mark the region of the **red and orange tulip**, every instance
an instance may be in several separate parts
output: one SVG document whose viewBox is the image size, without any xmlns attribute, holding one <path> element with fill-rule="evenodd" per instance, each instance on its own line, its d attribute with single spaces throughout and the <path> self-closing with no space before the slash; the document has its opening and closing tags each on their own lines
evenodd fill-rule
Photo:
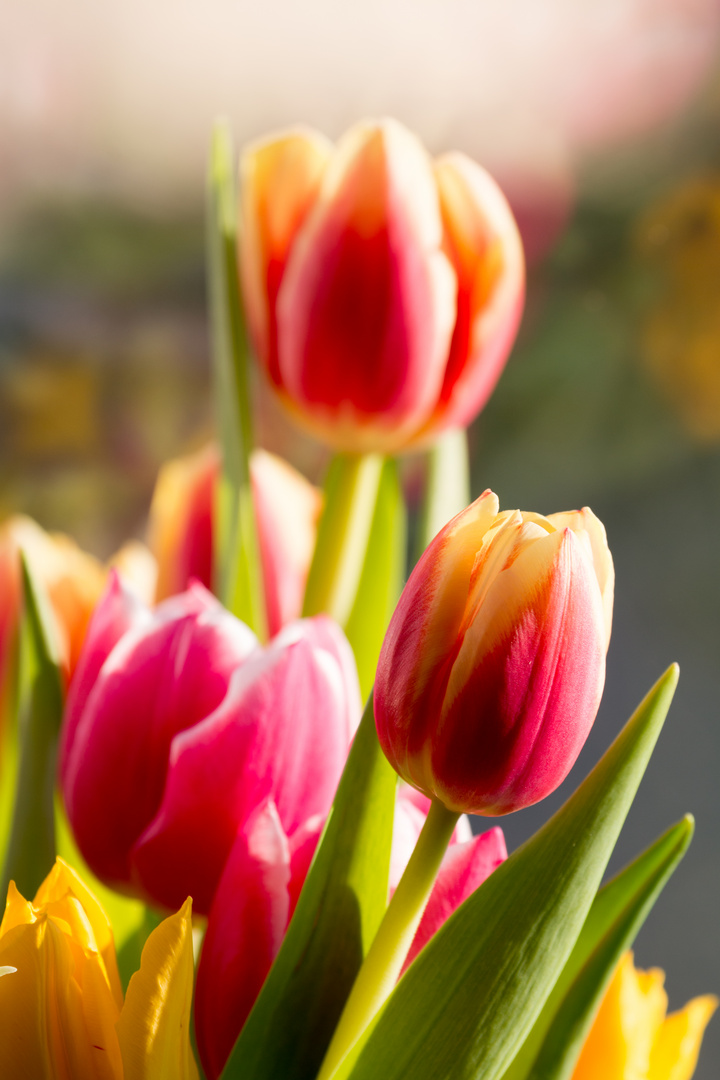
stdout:
<svg viewBox="0 0 720 1080">
<path fill-rule="evenodd" d="M 392 451 L 432 440 L 441 430 L 468 424 L 485 404 L 508 356 L 519 323 L 524 293 L 524 262 L 518 231 L 504 196 L 487 172 L 462 154 L 449 154 L 433 162 L 417 139 L 396 121 L 361 124 L 347 132 L 335 147 L 315 131 L 297 130 L 249 148 L 241 161 L 240 262 L 245 304 L 255 348 L 272 385 L 297 419 L 333 447 L 353 451 Z"/>
<path fill-rule="evenodd" d="M 514 511 L 499 513 L 497 496 L 488 491 L 455 518 L 432 541 L 412 573 L 393 616 L 380 654 L 374 699 L 378 734 L 387 758 L 404 779 L 451 810 L 493 815 L 511 812 L 540 800 L 559 785 L 573 764 L 594 721 L 604 683 L 606 649 L 609 643 L 614 574 L 603 527 L 590 510 L 544 516 Z"/>
</svg>

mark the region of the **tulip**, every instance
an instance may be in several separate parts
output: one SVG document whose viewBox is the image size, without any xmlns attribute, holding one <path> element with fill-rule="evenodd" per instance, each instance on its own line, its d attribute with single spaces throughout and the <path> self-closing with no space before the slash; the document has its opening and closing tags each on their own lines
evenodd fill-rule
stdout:
<svg viewBox="0 0 720 1080">
<path fill-rule="evenodd" d="M 28 517 L 16 516 L 4 523 L 0 531 L 0 701 L 8 691 L 10 661 L 19 618 L 22 590 L 19 554 L 23 550 L 49 601 L 50 628 L 66 685 L 70 682 L 75 670 L 92 612 L 105 586 L 107 568 L 91 555 L 81 550 L 72 539 L 61 534 L 49 534 Z M 148 595 L 153 582 L 154 568 L 150 554 L 141 544 L 129 543 L 110 560 L 141 595 Z"/>
<path fill-rule="evenodd" d="M 257 523 L 269 635 L 273 636 L 286 624 L 299 617 L 301 613 L 307 577 L 314 549 L 318 520 L 322 504 L 321 493 L 292 467 L 281 459 L 263 450 L 254 450 L 250 460 L 250 475 Z M 213 582 L 213 515 L 216 485 L 220 469 L 220 457 L 216 445 L 210 444 L 197 453 L 165 464 L 159 473 L 150 513 L 150 546 L 158 561 L 156 602 L 182 591 L 195 579 L 211 589 Z"/>
<path fill-rule="evenodd" d="M 679 1011 L 666 1016 L 667 995 L 663 987 L 664 974 L 659 968 L 644 972 L 635 969 L 632 953 L 628 952 L 622 958 L 604 997 L 584 1045 L 572 1076 L 572 1080 L 690 1080 L 694 1072 L 705 1028 L 718 1004 L 717 998 L 709 995 L 693 999 Z"/>
<path fill-rule="evenodd" d="M 602 692 L 612 613 L 613 568 L 602 525 L 589 509 L 545 517 L 517 511 L 499 513 L 497 496 L 488 491 L 448 523 L 429 545 L 412 574 L 392 618 L 380 655 L 374 699 L 378 736 L 386 756 L 402 778 L 452 811 L 499 815 L 530 805 L 553 791 L 568 774 L 592 726 Z"/>
<path fill-rule="evenodd" d="M 235 1042 L 279 950 L 325 823 L 324 815 L 315 815 L 288 834 L 271 799 L 262 804 L 239 832 L 227 862 L 212 905 L 198 971 L 195 1008 L 196 1037 L 199 1054 L 209 1080 L 219 1077 Z M 473 838 L 467 818 L 462 817 L 458 824 L 406 962 L 407 966 L 450 915 L 507 856 L 503 835 L 498 828 Z M 397 799 L 390 867 L 390 893 L 394 893 L 427 814 L 427 800 L 411 789 L 401 788 Z"/>
<path fill-rule="evenodd" d="M 188 1037 L 193 983 L 191 900 L 152 932 L 143 951 L 140 971 L 132 976 L 124 1002 L 119 979 L 111 926 L 102 907 L 77 874 L 59 858 L 31 904 L 24 899 L 11 881 L 0 931 L 0 1015 L 3 1021 L 0 1042 L 0 1074 L 4 1080 L 167 1080 L 197 1080 L 198 1074 Z"/>
<path fill-rule="evenodd" d="M 241 161 L 240 262 L 244 302 L 255 350 L 273 388 L 299 422 L 338 450 L 388 452 L 431 441 L 443 430 L 467 425 L 485 404 L 503 368 L 519 324 L 524 294 L 524 262 L 518 231 L 506 200 L 488 173 L 458 152 L 432 162 L 417 139 L 398 122 L 366 122 L 348 131 L 335 147 L 315 131 L 296 130 L 249 147 Z"/>
<path fill-rule="evenodd" d="M 67 814 L 79 847 L 90 868 L 106 883 L 172 909 L 180 896 L 192 895 L 195 912 L 206 914 L 239 828 L 266 799 L 272 798 L 287 832 L 329 808 L 361 710 L 353 655 L 340 629 L 324 616 L 290 624 L 263 650 L 249 629 L 227 612 L 199 583 L 150 612 L 114 578 L 94 615 L 65 712 L 61 737 L 60 776 Z"/>
</svg>

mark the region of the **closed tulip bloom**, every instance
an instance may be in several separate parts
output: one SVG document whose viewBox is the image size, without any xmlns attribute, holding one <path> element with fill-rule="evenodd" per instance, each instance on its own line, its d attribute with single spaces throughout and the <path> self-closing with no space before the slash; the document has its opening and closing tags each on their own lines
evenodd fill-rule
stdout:
<svg viewBox="0 0 720 1080">
<path fill-rule="evenodd" d="M 695 998 L 677 1012 L 666 1015 L 668 1000 L 664 987 L 664 973 L 657 968 L 646 972 L 635 969 L 632 954 L 628 951 L 621 960 L 606 993 L 584 1045 L 572 1076 L 572 1080 L 690 1080 L 694 1073 L 705 1028 L 718 1004 L 717 998 L 711 995 Z"/>
<path fill-rule="evenodd" d="M 254 450 L 250 460 L 250 476 L 256 516 L 269 635 L 274 635 L 287 623 L 300 616 L 308 573 L 314 550 L 318 519 L 322 505 L 322 493 L 295 469 L 280 458 L 263 450 Z M 196 453 L 166 463 L 159 473 L 150 513 L 149 543 L 158 563 L 156 600 L 160 601 L 186 589 L 195 578 L 210 590 L 213 585 L 213 564 L 214 544 L 213 518 L 216 487 L 221 467 L 219 451 L 215 444 L 209 444 Z"/>
<path fill-rule="evenodd" d="M 150 610 L 136 602 L 115 578 L 94 616 L 66 710 L 61 737 L 60 778 L 68 817 L 78 844 L 90 868 L 107 883 L 144 896 L 169 909 L 191 894 L 196 912 L 206 914 L 238 829 L 263 801 L 272 797 L 287 831 L 311 816 L 328 810 L 360 712 L 357 678 L 350 648 L 339 628 L 324 616 L 292 623 L 263 650 L 247 627 L 231 615 L 199 584 Z"/>
<path fill-rule="evenodd" d="M 510 351 L 521 315 L 524 292 L 524 262 L 518 231 L 504 196 L 487 172 L 462 154 L 449 154 L 433 162 L 417 139 L 399 123 L 387 120 L 360 124 L 346 133 L 335 147 L 314 131 L 297 130 L 249 147 L 241 161 L 240 262 L 244 300 L 256 353 L 280 398 L 303 425 L 335 448 L 353 451 L 392 451 L 431 440 L 444 429 L 469 423 L 488 399 Z"/>
<path fill-rule="evenodd" d="M 379 659 L 374 701 L 378 735 L 385 754 L 404 780 L 452 810 L 498 816 L 532 804 L 553 791 L 569 772 L 592 726 L 601 697 L 612 614 L 613 568 L 603 526 L 590 510 L 543 516 L 517 511 L 498 512 L 498 498 L 489 491 L 448 523 L 429 545 L 412 574 L 392 618 Z"/>
<path fill-rule="evenodd" d="M 315 814 L 294 830 L 286 831 L 273 801 L 268 799 L 241 828 L 226 865 L 211 910 L 198 969 L 195 1008 L 196 1033 L 199 1056 L 209 1080 L 217 1080 L 279 950 L 325 824 L 325 814 Z M 409 964 L 451 914 L 507 856 L 502 832 L 498 827 L 473 838 L 467 817 L 460 817 L 405 965 Z M 396 802 L 389 882 L 391 895 L 397 886 L 424 823 L 429 804 L 419 793 L 401 786 Z"/>
<path fill-rule="evenodd" d="M 132 976 L 124 1001 L 119 979 L 111 926 L 99 902 L 70 867 L 59 858 L 31 903 L 23 898 L 11 882 L 0 932 L 0 1015 L 3 1021 L 0 1042 L 0 1075 L 6 1080 L 197 1080 L 198 1073 L 188 1038 L 193 985 L 192 923 L 190 901 L 153 931 L 144 947 L 140 970 Z"/>
</svg>

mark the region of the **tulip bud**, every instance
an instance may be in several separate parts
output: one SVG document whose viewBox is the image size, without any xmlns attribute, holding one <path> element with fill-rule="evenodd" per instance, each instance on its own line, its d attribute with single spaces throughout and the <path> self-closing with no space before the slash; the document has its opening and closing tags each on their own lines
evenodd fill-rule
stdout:
<svg viewBox="0 0 720 1080">
<path fill-rule="evenodd" d="M 589 509 L 546 517 L 517 511 L 498 513 L 498 498 L 489 491 L 449 522 L 430 544 L 411 575 L 392 618 L 379 659 L 374 701 L 378 735 L 386 756 L 404 780 L 450 809 L 492 816 L 512 812 L 542 799 L 559 785 L 572 767 L 594 721 L 603 687 L 612 611 L 613 568 L 602 525 Z"/>
<path fill-rule="evenodd" d="M 524 263 L 518 231 L 505 198 L 489 174 L 462 154 L 449 154 L 433 163 L 418 140 L 396 121 L 360 124 L 346 133 L 335 148 L 316 132 L 294 131 L 249 148 L 241 162 L 240 263 L 245 306 L 256 352 L 279 397 L 304 426 L 339 450 L 388 452 L 434 439 L 445 428 L 467 425 L 485 404 L 508 356 L 520 319 L 524 290 Z"/>
<path fill-rule="evenodd" d="M 68 818 L 83 856 L 94 873 L 111 885 L 148 897 L 166 908 L 176 908 L 189 893 L 197 913 L 206 914 L 238 829 L 263 801 L 273 798 L 285 831 L 292 832 L 309 817 L 329 808 L 360 713 L 359 691 L 351 650 L 339 627 L 323 616 L 290 624 L 262 650 L 250 630 L 226 611 L 199 583 L 151 611 L 130 596 L 115 576 L 94 614 L 65 713 L 60 746 L 60 777 Z"/>
<path fill-rule="evenodd" d="M 271 637 L 301 613 L 307 577 L 314 550 L 317 524 L 322 504 L 321 492 L 281 458 L 257 448 L 250 457 L 250 476 L 257 524 L 268 628 Z M 149 543 L 158 561 L 156 602 L 183 591 L 195 579 L 210 589 L 213 583 L 213 518 L 215 491 L 221 464 L 217 446 L 210 444 L 197 453 L 165 463 L 158 477 L 150 513 Z"/>
</svg>

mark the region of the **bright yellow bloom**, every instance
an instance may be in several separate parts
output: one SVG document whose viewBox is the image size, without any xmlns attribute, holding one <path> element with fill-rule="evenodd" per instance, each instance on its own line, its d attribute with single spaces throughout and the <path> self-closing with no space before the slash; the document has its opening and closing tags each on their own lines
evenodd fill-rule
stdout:
<svg viewBox="0 0 720 1080">
<path fill-rule="evenodd" d="M 150 935 L 143 951 L 140 970 L 131 978 L 124 1004 L 110 923 L 101 906 L 76 873 L 60 857 L 30 904 L 11 882 L 0 933 L 0 1076 L 5 1080 L 197 1080 L 198 1075 L 188 1040 L 193 981 L 191 902 L 189 898 L 178 913 L 164 920 Z"/>
<path fill-rule="evenodd" d="M 690 1080 L 695 1070 L 704 1030 L 718 1003 L 717 998 L 709 995 L 693 999 L 681 1010 L 666 1017 L 667 995 L 663 986 L 665 973 L 656 968 L 646 972 L 636 970 L 633 963 L 633 954 L 629 951 L 622 958 L 607 991 L 586 1041 L 571 1080 Z"/>
</svg>

